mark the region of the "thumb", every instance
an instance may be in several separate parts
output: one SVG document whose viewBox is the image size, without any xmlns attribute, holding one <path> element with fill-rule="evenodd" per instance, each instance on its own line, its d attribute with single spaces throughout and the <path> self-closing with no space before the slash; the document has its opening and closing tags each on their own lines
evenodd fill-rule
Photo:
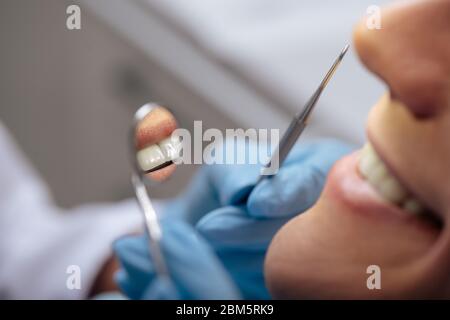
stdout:
<svg viewBox="0 0 450 320">
<path fill-rule="evenodd" d="M 263 181 L 253 190 L 248 200 L 247 207 L 250 215 L 257 217 L 266 218 L 282 217 L 293 216 L 306 210 L 312 206 L 318 198 L 322 190 L 328 173 L 335 161 L 351 151 L 351 147 L 346 144 L 333 140 L 323 140 L 323 141 L 301 147 L 297 147 L 297 152 L 293 152 L 293 155 L 287 159 L 285 166 L 280 169 L 277 175 Z"/>
</svg>

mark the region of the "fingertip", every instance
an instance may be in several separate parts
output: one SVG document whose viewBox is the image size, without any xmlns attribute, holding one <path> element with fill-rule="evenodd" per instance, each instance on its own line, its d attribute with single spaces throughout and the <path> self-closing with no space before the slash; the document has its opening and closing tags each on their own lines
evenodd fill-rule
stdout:
<svg viewBox="0 0 450 320">
<path fill-rule="evenodd" d="M 296 166 L 287 167 L 280 171 L 278 175 L 272 178 L 262 181 L 254 190 L 249 197 L 247 204 L 248 211 L 251 216 L 259 218 L 280 218 L 292 216 L 300 212 L 304 209 L 305 201 L 305 194 L 310 194 L 304 191 L 313 188 L 317 188 L 315 180 L 313 177 L 316 174 L 311 167 L 305 165 L 300 168 Z"/>
</svg>

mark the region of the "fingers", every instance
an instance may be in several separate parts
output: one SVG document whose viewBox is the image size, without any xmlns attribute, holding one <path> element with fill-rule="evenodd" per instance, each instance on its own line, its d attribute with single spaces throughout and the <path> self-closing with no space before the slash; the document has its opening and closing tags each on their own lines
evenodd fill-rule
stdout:
<svg viewBox="0 0 450 320">
<path fill-rule="evenodd" d="M 223 162 L 223 164 L 210 162 L 210 164 L 201 167 L 190 184 L 183 194 L 175 199 L 168 207 L 165 211 L 168 215 L 180 217 L 185 221 L 194 224 L 202 217 L 209 212 L 219 208 L 233 203 L 236 198 L 240 199 L 242 194 L 248 194 L 256 182 L 261 170 L 261 164 L 258 163 L 250 164 L 252 157 L 257 156 L 257 146 L 254 144 L 239 138 L 237 141 L 228 140 L 220 147 L 215 150 L 221 150 L 222 154 L 215 157 Z M 239 160 L 243 160 L 241 165 Z"/>
<path fill-rule="evenodd" d="M 138 299 L 142 298 L 142 294 L 153 279 L 155 274 L 154 273 L 153 265 L 150 259 L 148 251 L 146 238 L 142 236 L 137 237 L 124 237 L 114 242 L 113 247 L 122 268 L 115 274 L 115 280 L 119 287 L 126 295 L 132 299 Z"/>
<path fill-rule="evenodd" d="M 231 247 L 235 250 L 241 249 L 247 252 L 265 250 L 276 232 L 286 221 L 286 219 L 256 219 L 248 215 L 244 207 L 227 206 L 216 210 L 210 213 L 198 222 L 196 228 L 199 232 L 216 250 L 222 248 Z"/>
<path fill-rule="evenodd" d="M 227 271 L 225 269 L 212 248 L 191 226 L 183 223 L 175 222 L 163 224 L 163 238 L 162 245 L 163 253 L 166 259 L 170 273 L 183 299 L 235 299 L 239 298 L 239 293 Z"/>
<path fill-rule="evenodd" d="M 148 249 L 148 240 L 147 236 L 127 237 L 116 241 L 114 249 L 123 268 L 116 274 L 116 280 L 125 294 L 131 298 L 136 299 L 148 298 L 149 299 L 235 299 L 239 297 L 239 293 L 225 269 L 208 243 L 188 224 L 176 220 L 164 219 L 162 226 L 163 235 L 160 243 L 164 259 L 169 270 L 170 280 L 155 273 Z"/>
<path fill-rule="evenodd" d="M 266 251 L 269 244 L 277 230 L 285 223 L 287 219 L 259 219 L 249 216 L 244 207 L 240 207 L 229 206 L 215 210 L 200 220 L 196 227 L 199 232 L 214 248 L 217 255 L 232 276 L 234 281 L 238 285 L 241 295 L 246 299 L 269 299 L 270 295 L 264 283 L 263 264 Z"/>
<path fill-rule="evenodd" d="M 163 217 L 170 219 L 178 219 L 194 225 L 199 219 L 207 213 L 219 207 L 220 204 L 217 191 L 211 182 L 209 168 L 204 166 L 198 170 L 186 189 L 183 193 L 168 204 L 164 211 Z"/>
<path fill-rule="evenodd" d="M 231 139 L 225 141 L 223 147 L 222 164 L 217 164 L 208 166 L 210 179 L 212 186 L 216 189 L 221 206 L 233 204 L 234 199 L 247 190 L 253 188 L 258 178 L 261 169 L 261 165 L 258 161 L 258 145 L 254 142 L 243 139 Z"/>
<path fill-rule="evenodd" d="M 319 196 L 326 177 L 321 171 L 317 171 L 311 167 L 304 166 L 300 167 L 291 167 L 286 169 L 270 181 L 263 181 L 259 187 L 250 196 L 247 204 L 249 213 L 256 217 L 265 218 L 288 217 L 295 215 L 302 212 L 311 207 Z"/>
<path fill-rule="evenodd" d="M 253 190 L 248 199 L 247 206 L 250 215 L 261 218 L 289 217 L 305 211 L 313 205 L 319 196 L 324 185 L 326 177 L 333 164 L 341 157 L 352 150 L 348 145 L 332 140 L 327 140 L 322 142 L 303 146 L 298 146 L 287 159 L 284 165 L 279 171 L 277 175 L 263 181 Z"/>
<path fill-rule="evenodd" d="M 219 202 L 222 206 L 233 204 L 236 199 L 241 199 L 241 194 L 245 194 L 254 187 L 260 174 L 261 166 L 260 164 L 244 164 L 242 165 L 218 165 L 211 167 L 211 178 L 212 184 L 217 191 Z"/>
</svg>

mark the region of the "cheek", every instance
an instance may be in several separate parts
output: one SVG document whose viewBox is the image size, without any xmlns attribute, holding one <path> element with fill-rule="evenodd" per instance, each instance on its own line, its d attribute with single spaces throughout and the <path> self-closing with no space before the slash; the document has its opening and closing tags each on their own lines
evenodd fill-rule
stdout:
<svg viewBox="0 0 450 320">
<path fill-rule="evenodd" d="M 434 272 L 424 272 L 425 268 L 419 267 L 421 261 L 436 239 L 406 225 L 374 220 L 365 216 L 363 212 L 354 212 L 355 208 L 348 208 L 335 197 L 326 187 L 319 200 L 313 208 L 293 219 L 279 231 L 271 244 L 267 254 L 265 267 L 266 281 L 270 291 L 275 298 L 292 298 L 296 299 L 329 298 L 359 299 L 364 298 L 402 298 L 424 294 L 423 288 L 427 286 L 428 279 L 423 277 Z M 383 291 L 367 290 L 367 268 L 371 265 L 378 265 L 383 269 Z M 414 285 L 420 285 L 420 289 L 413 289 Z M 430 270 L 432 263 L 425 269 Z"/>
</svg>

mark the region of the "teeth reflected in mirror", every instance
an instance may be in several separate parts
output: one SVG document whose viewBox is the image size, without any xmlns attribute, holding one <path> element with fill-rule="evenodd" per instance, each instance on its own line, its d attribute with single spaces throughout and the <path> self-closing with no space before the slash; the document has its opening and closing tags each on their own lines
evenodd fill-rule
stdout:
<svg viewBox="0 0 450 320">
<path fill-rule="evenodd" d="M 172 136 L 173 131 L 178 127 L 177 121 L 171 112 L 162 106 L 154 105 L 149 108 L 147 104 L 139 110 L 136 114 L 141 115 L 141 119 L 137 123 L 135 130 L 136 159 L 138 167 L 143 174 L 151 180 L 160 182 L 166 180 L 174 173 L 176 166 L 172 161 L 178 158 L 181 143 L 176 137 Z M 149 109 L 146 114 L 142 115 L 141 110 L 145 111 L 145 107 Z"/>
</svg>

